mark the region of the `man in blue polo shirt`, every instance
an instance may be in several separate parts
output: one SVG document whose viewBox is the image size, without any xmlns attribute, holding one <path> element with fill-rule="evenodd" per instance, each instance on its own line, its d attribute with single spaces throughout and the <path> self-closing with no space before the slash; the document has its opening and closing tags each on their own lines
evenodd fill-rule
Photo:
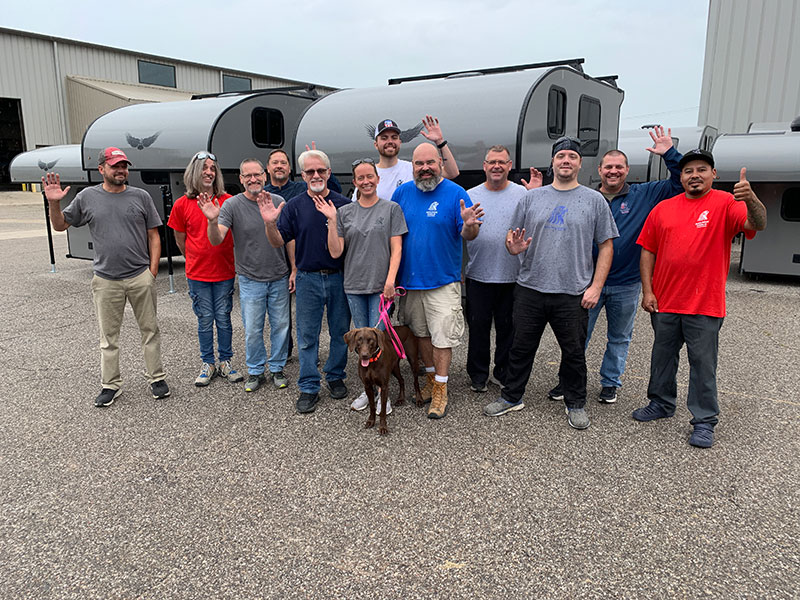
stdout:
<svg viewBox="0 0 800 600">
<path fill-rule="evenodd" d="M 471 240 L 477 237 L 483 212 L 478 203 L 473 206 L 465 189 L 442 177 L 443 163 L 436 146 L 430 143 L 422 143 L 415 149 L 412 159 L 414 181 L 406 183 L 397 188 L 392 197 L 402 208 L 409 231 L 404 237 L 401 265 L 398 274 L 398 284 L 409 291 L 403 302 L 402 319 L 419 339 L 420 353 L 427 371 L 427 382 L 422 392 L 423 400 L 432 399 L 427 417 L 438 420 L 445 415 L 447 406 L 447 384 L 453 348 L 459 344 L 464 330 L 464 322 L 461 305 L 461 289 L 462 239 Z"/>
<path fill-rule="evenodd" d="M 608 405 L 617 401 L 617 390 L 622 386 L 621 377 L 624 371 L 638 306 L 641 287 L 639 267 L 640 249 L 636 242 L 648 215 L 656 204 L 682 192 L 679 163 L 682 157 L 673 147 L 670 128 L 665 135 L 663 127 L 657 126 L 649 132 L 654 145 L 646 150 L 662 157 L 670 173 L 671 179 L 630 185 L 626 181 L 629 167 L 626 155 L 621 150 L 610 150 L 604 155 L 598 168 L 601 181 L 598 191 L 604 195 L 610 206 L 620 236 L 613 241 L 614 252 L 612 265 L 596 307 L 590 308 L 586 343 L 588 347 L 593 329 L 602 309 L 606 309 L 607 327 L 607 342 L 600 371 L 602 389 L 597 400 Z M 562 386 L 561 382 L 547 394 L 554 400 L 564 400 Z M 596 258 L 597 247 L 593 250 Z"/>
<path fill-rule="evenodd" d="M 328 359 L 323 368 L 332 399 L 346 398 L 349 393 L 344 382 L 347 357 L 347 347 L 343 338 L 350 326 L 350 313 L 343 285 L 343 258 L 333 259 L 327 249 L 327 218 L 315 208 L 313 197 L 317 197 L 333 203 L 337 208 L 349 204 L 349 199 L 328 189 L 327 184 L 330 173 L 330 162 L 326 154 L 317 150 L 309 150 L 298 156 L 298 165 L 307 187 L 306 191 L 276 208 L 265 193 L 259 203 L 268 239 L 273 246 L 279 247 L 294 241 L 295 247 L 297 310 L 296 320 L 299 351 L 300 375 L 298 382 L 300 393 L 296 406 L 299 413 L 312 413 L 317 405 L 321 379 L 318 368 L 319 352 L 319 339 L 323 314 L 326 308 L 330 341 Z"/>
</svg>

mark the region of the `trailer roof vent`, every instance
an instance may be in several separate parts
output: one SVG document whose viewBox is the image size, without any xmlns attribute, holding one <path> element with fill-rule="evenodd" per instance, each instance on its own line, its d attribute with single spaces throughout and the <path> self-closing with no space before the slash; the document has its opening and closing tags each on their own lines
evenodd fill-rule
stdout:
<svg viewBox="0 0 800 600">
<path fill-rule="evenodd" d="M 796 132 L 800 131 L 800 116 L 797 116 L 791 123 L 790 127 L 791 131 Z"/>
</svg>

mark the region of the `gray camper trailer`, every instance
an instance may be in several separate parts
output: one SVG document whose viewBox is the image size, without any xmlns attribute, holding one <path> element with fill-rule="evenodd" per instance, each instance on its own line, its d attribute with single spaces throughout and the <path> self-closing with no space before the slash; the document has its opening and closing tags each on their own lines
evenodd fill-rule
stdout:
<svg viewBox="0 0 800 600">
<path fill-rule="evenodd" d="M 392 118 L 405 130 L 414 128 L 427 113 L 438 117 L 461 172 L 457 181 L 466 188 L 486 180 L 482 168 L 486 150 L 493 145 L 502 144 L 510 149 L 514 167 L 512 177 L 524 176 L 530 165 L 546 171 L 550 163 L 552 142 L 562 135 L 579 136 L 584 143 L 584 155 L 580 178 L 585 184 L 596 170 L 599 157 L 608 149 L 616 146 L 620 108 L 624 93 L 613 84 L 613 78 L 594 79 L 582 72 L 581 59 L 564 62 L 392 80 L 388 86 L 341 90 L 326 96 L 311 105 L 301 119 L 294 146 L 294 159 L 313 141 L 330 156 L 333 170 L 344 186 L 351 181 L 351 165 L 354 160 L 376 154 L 369 130 L 383 119 Z M 402 147 L 401 158 L 409 160 L 414 148 L 426 139 L 419 134 Z"/>
<path fill-rule="evenodd" d="M 741 167 L 747 167 L 747 179 L 767 210 L 767 229 L 742 243 L 740 270 L 749 273 L 800 276 L 800 125 L 794 130 L 721 135 L 714 144 L 713 152 L 721 188 L 730 191 L 739 179 Z"/>
<path fill-rule="evenodd" d="M 11 162 L 10 167 L 11 181 L 17 183 L 41 183 L 41 178 L 50 171 L 59 173 L 63 187 L 70 186 L 70 191 L 61 204 L 62 210 L 70 203 L 78 192 L 90 185 L 88 173 L 83 169 L 81 158 L 81 148 L 79 144 L 47 147 L 19 154 Z M 71 258 L 93 259 L 92 242 L 87 225 L 77 228 L 71 227 L 67 230 L 68 250 L 67 256 Z"/>
<path fill-rule="evenodd" d="M 648 131 L 656 125 L 645 125 L 638 129 L 620 131 L 618 148 L 625 153 L 628 158 L 630 169 L 627 179 L 628 183 L 640 183 L 665 179 L 669 178 L 669 173 L 662 158 L 649 152 L 645 149 L 653 145 Z M 676 149 L 683 153 L 689 150 L 699 148 L 710 151 L 718 135 L 717 129 L 710 126 L 703 127 L 685 127 L 671 128 L 672 139 Z M 595 177 L 599 182 L 599 177 L 595 173 Z"/>
</svg>

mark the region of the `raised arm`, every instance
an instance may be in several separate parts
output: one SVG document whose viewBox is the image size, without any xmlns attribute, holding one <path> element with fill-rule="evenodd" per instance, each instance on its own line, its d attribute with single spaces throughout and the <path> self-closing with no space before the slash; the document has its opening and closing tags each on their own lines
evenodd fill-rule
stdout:
<svg viewBox="0 0 800 600">
<path fill-rule="evenodd" d="M 766 228 L 766 209 L 754 192 L 749 182 L 746 178 L 746 168 L 742 167 L 740 173 L 740 180 L 734 185 L 734 196 L 735 200 L 745 202 L 747 209 L 747 219 L 743 227 L 750 230 L 761 231 Z"/>
<path fill-rule="evenodd" d="M 48 204 L 48 211 L 53 229 L 57 231 L 64 231 L 70 226 L 65 220 L 60 206 L 60 202 L 68 193 L 71 187 L 61 190 L 60 174 L 49 172 L 42 179 L 42 184 Z"/>
<path fill-rule="evenodd" d="M 277 221 L 284 206 L 285 202 L 276 207 L 270 194 L 262 190 L 258 195 L 256 200 L 258 204 L 261 216 L 265 224 L 265 230 L 268 240 L 273 247 L 281 247 L 285 245 L 284 240 L 277 227 Z"/>
<path fill-rule="evenodd" d="M 461 233 L 462 238 L 468 241 L 476 238 L 479 232 L 481 223 L 480 219 L 485 213 L 478 202 L 467 208 L 465 202 L 462 198 L 460 202 L 461 215 L 463 223 Z"/>
<path fill-rule="evenodd" d="M 427 114 L 422 121 L 424 128 L 421 132 L 423 136 L 437 146 L 443 162 L 443 176 L 448 179 L 455 179 L 460 173 L 459 169 L 453 154 L 443 135 L 438 119 Z"/>
<path fill-rule="evenodd" d="M 335 206 L 332 202 L 319 195 L 313 195 L 312 198 L 316 209 L 326 217 L 327 221 L 327 242 L 329 254 L 335 259 L 340 257 L 344 251 L 344 238 L 338 235 L 337 218 L 337 210 Z"/>
<path fill-rule="evenodd" d="M 610 238 L 598 245 L 598 254 L 593 279 L 590 285 L 584 293 L 581 303 L 581 306 L 588 309 L 596 306 L 612 264 L 613 256 L 613 239 Z"/>
<path fill-rule="evenodd" d="M 228 232 L 229 228 L 219 224 L 218 219 L 220 211 L 220 206 L 217 199 L 204 192 L 198 195 L 198 207 L 207 219 L 207 235 L 211 244 L 216 246 L 223 242 Z"/>
</svg>

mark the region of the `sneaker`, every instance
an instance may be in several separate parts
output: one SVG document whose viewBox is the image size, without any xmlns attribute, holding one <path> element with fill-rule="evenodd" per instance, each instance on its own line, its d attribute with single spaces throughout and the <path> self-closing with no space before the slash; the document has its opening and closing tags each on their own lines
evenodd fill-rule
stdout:
<svg viewBox="0 0 800 600">
<path fill-rule="evenodd" d="M 664 407 L 654 401 L 650 401 L 648 405 L 640 408 L 633 411 L 632 416 L 636 421 L 646 422 L 664 418 L 668 418 L 672 416 Z"/>
<path fill-rule="evenodd" d="M 195 380 L 195 386 L 199 387 L 203 387 L 208 386 L 211 380 L 216 376 L 217 370 L 214 364 L 208 363 L 203 363 L 201 370 L 199 374 Z"/>
<path fill-rule="evenodd" d="M 589 417 L 584 408 L 566 408 L 566 413 L 568 416 L 568 422 L 571 427 L 580 430 L 588 428 L 590 425 Z"/>
<path fill-rule="evenodd" d="M 470 387 L 472 391 L 479 393 L 484 393 L 488 391 L 488 388 L 486 383 L 477 383 L 473 381 Z"/>
<path fill-rule="evenodd" d="M 249 393 L 254 392 L 263 384 L 266 382 L 266 377 L 263 373 L 261 374 L 250 374 L 245 385 L 244 390 Z"/>
<path fill-rule="evenodd" d="M 314 412 L 319 399 L 318 393 L 312 393 L 302 392 L 299 397 L 296 403 L 296 408 L 298 412 L 302 414 Z"/>
<path fill-rule="evenodd" d="M 433 419 L 440 419 L 444 417 L 447 411 L 448 396 L 447 395 L 447 383 L 438 382 L 434 380 L 431 404 L 428 411 L 428 418 Z"/>
<path fill-rule="evenodd" d="M 366 391 L 364 391 L 355 399 L 354 399 L 350 406 L 351 409 L 357 411 L 361 411 L 367 408 L 368 404 L 369 404 L 367 396 Z"/>
<path fill-rule="evenodd" d="M 328 385 L 331 398 L 336 399 L 341 399 L 346 398 L 348 394 L 348 390 L 343 380 L 335 380 L 328 382 Z"/>
<path fill-rule="evenodd" d="M 221 362 L 218 369 L 218 375 L 221 377 L 225 377 L 229 382 L 234 383 L 238 383 L 244 380 L 244 376 L 233 367 L 230 360 L 222 361 Z"/>
<path fill-rule="evenodd" d="M 168 386 L 165 380 L 160 380 L 155 382 L 151 384 L 151 391 L 154 399 L 162 399 L 167 397 L 171 394 Z"/>
<path fill-rule="evenodd" d="M 617 398 L 617 393 L 616 395 L 617 387 L 603 386 L 601 391 L 598 397 L 598 402 L 606 404 L 612 404 L 616 402 Z"/>
<path fill-rule="evenodd" d="M 563 389 L 560 383 L 548 392 L 548 399 L 555 401 L 564 401 L 564 396 Z"/>
<path fill-rule="evenodd" d="M 376 396 L 376 414 L 378 415 L 382 414 L 381 409 L 380 392 Z M 388 417 L 392 412 L 391 400 L 387 397 L 387 411 L 386 413 Z"/>
<path fill-rule="evenodd" d="M 703 448 L 711 448 L 713 444 L 713 425 L 701 423 L 694 425 L 694 429 L 689 439 L 689 444 L 696 447 Z"/>
<path fill-rule="evenodd" d="M 113 403 L 115 399 L 121 395 L 122 391 L 121 389 L 103 388 L 100 393 L 95 399 L 94 403 L 96 407 L 100 408 L 109 406 Z"/>
<path fill-rule="evenodd" d="M 524 402 L 520 401 L 515 403 L 510 402 L 501 397 L 497 400 L 487 405 L 483 409 L 483 414 L 487 416 L 497 417 L 505 414 L 509 412 L 522 410 L 525 407 Z"/>
<path fill-rule="evenodd" d="M 435 373 L 431 372 L 425 372 L 426 378 L 427 378 L 426 383 L 421 390 L 421 396 L 424 403 L 431 402 L 435 380 Z"/>
<path fill-rule="evenodd" d="M 272 372 L 270 373 L 273 384 L 277 389 L 285 389 L 288 385 L 288 380 L 286 376 L 282 370 L 277 372 Z"/>
</svg>

